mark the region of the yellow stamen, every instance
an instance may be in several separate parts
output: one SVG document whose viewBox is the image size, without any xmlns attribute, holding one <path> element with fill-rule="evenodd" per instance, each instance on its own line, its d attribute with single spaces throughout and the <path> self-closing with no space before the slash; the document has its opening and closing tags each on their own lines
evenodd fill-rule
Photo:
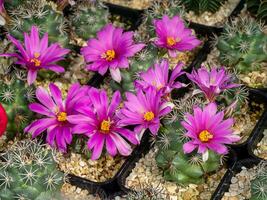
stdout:
<svg viewBox="0 0 267 200">
<path fill-rule="evenodd" d="M 105 133 L 110 131 L 111 121 L 109 120 L 103 120 L 101 123 L 101 128 L 100 126 L 101 132 L 104 132 Z"/>
<path fill-rule="evenodd" d="M 167 37 L 167 42 L 168 46 L 172 46 L 176 44 L 176 40 L 172 37 Z"/>
<path fill-rule="evenodd" d="M 31 59 L 30 61 L 32 64 L 33 62 L 35 67 L 39 67 L 41 65 L 41 61 L 39 59 L 35 58 Z"/>
<path fill-rule="evenodd" d="M 63 122 L 67 121 L 67 113 L 65 112 L 61 112 L 57 114 L 57 119 L 59 122 Z"/>
<path fill-rule="evenodd" d="M 176 38 L 176 39 L 173 37 L 167 37 L 167 45 L 169 46 L 173 46 L 177 44 L 179 41 L 180 43 L 180 38 Z"/>
<path fill-rule="evenodd" d="M 107 50 L 106 52 L 101 55 L 101 58 L 105 58 L 107 61 L 111 61 L 115 58 L 116 54 L 114 50 Z"/>
<path fill-rule="evenodd" d="M 154 118 L 155 117 L 153 112 L 149 111 L 150 112 L 146 112 L 144 115 L 144 120 L 149 121 L 153 120 Z"/>
<path fill-rule="evenodd" d="M 209 142 L 209 140 L 213 138 L 213 136 L 209 131 L 205 130 L 201 132 L 200 131 L 199 138 L 201 142 Z"/>
<path fill-rule="evenodd" d="M 39 58 L 40 57 L 40 53 L 36 52 L 35 51 L 34 56 L 35 58 Z"/>
</svg>

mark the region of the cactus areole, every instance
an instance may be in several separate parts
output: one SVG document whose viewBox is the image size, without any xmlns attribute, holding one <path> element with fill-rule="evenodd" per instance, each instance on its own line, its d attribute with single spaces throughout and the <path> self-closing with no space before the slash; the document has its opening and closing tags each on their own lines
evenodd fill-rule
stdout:
<svg viewBox="0 0 267 200">
<path fill-rule="evenodd" d="M 3 135 L 6 130 L 8 121 L 7 115 L 5 110 L 1 104 L 0 105 L 0 137 Z"/>
</svg>

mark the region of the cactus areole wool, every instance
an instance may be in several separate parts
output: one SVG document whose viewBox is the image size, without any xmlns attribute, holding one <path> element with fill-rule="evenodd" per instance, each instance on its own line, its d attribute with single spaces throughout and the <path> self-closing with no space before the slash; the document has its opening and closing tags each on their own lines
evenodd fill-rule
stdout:
<svg viewBox="0 0 267 200">
<path fill-rule="evenodd" d="M 2 136 L 6 130 L 7 125 L 8 121 L 7 115 L 5 110 L 1 104 L 0 105 L 0 136 Z"/>
</svg>

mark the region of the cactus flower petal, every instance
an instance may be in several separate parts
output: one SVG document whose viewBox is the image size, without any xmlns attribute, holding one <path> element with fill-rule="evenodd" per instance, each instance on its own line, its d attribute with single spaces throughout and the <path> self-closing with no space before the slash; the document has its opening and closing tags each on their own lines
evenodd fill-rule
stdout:
<svg viewBox="0 0 267 200">
<path fill-rule="evenodd" d="M 185 153 L 191 153 L 194 149 L 198 148 L 198 153 L 204 154 L 208 150 L 214 151 L 219 154 L 225 154 L 228 152 L 227 148 L 224 144 L 231 144 L 241 139 L 235 136 L 232 129 L 234 122 L 232 118 L 224 119 L 224 112 L 217 112 L 217 105 L 214 103 L 210 103 L 202 109 L 198 107 L 194 107 L 194 115 L 186 114 L 186 120 L 181 122 L 182 126 L 187 130 L 186 136 L 191 140 L 184 144 L 183 148 Z"/>
<path fill-rule="evenodd" d="M 48 47 L 48 34 L 46 33 L 40 41 L 39 35 L 39 31 L 36 26 L 32 26 L 30 36 L 28 33 L 24 33 L 24 46 L 17 40 L 10 35 L 8 35 L 8 39 L 15 45 L 18 50 L 17 54 L 12 53 L 6 54 L 0 54 L 0 56 L 11 57 L 15 57 L 19 60 L 15 63 L 19 64 L 28 71 L 28 84 L 31 85 L 35 81 L 37 76 L 37 72 L 41 69 L 45 69 L 53 71 L 60 73 L 64 72 L 64 68 L 55 63 L 62 60 L 65 55 L 69 53 L 69 50 L 61 48 L 59 44 L 55 43 Z"/>
<path fill-rule="evenodd" d="M 123 29 L 119 28 L 115 28 L 112 24 L 108 24 L 100 30 L 97 34 L 97 39 L 91 39 L 87 42 L 87 46 L 86 46 L 81 49 L 81 53 L 84 57 L 87 64 L 86 68 L 92 71 L 96 71 L 102 75 L 106 73 L 108 69 L 110 70 L 112 77 L 115 81 L 120 82 L 121 78 L 119 70 L 121 68 L 128 68 L 129 66 L 128 58 L 132 57 L 144 47 L 145 45 L 141 43 L 139 44 L 134 44 L 133 37 L 133 32 L 123 32 Z"/>
</svg>

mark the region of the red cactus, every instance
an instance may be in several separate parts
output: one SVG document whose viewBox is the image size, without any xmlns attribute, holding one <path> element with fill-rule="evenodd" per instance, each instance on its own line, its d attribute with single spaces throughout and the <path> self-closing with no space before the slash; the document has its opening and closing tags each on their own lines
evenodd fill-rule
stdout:
<svg viewBox="0 0 267 200">
<path fill-rule="evenodd" d="M 8 118 L 5 110 L 1 104 L 0 105 L 0 137 L 3 135 L 6 130 L 7 125 L 8 121 Z"/>
</svg>

